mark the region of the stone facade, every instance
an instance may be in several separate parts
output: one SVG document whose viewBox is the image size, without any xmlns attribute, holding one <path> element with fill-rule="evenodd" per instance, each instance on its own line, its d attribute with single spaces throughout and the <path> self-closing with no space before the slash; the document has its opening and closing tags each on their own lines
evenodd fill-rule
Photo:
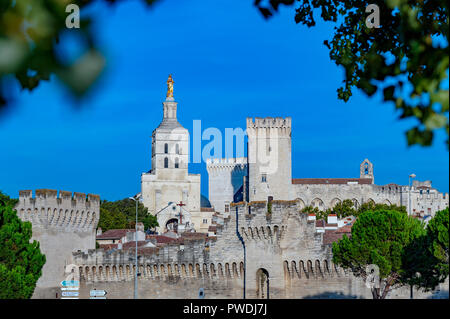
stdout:
<svg viewBox="0 0 450 319">
<path fill-rule="evenodd" d="M 140 251 L 138 284 L 139 298 L 197 298 L 199 289 L 204 288 L 206 298 L 242 298 L 245 284 L 246 298 L 372 298 L 370 291 L 360 279 L 333 264 L 330 244 L 324 244 L 324 234 L 316 231 L 316 224 L 300 211 L 299 201 L 272 201 L 272 214 L 267 214 L 267 202 L 242 203 L 232 206 L 230 215 L 221 226 L 217 225 L 217 238 L 191 239 L 187 238 L 147 252 Z M 105 289 L 108 293 L 108 298 L 132 298 L 134 281 L 134 252 L 128 251 L 106 252 L 102 250 L 91 250 L 87 252 L 75 252 L 70 263 L 77 264 L 79 277 L 81 282 L 80 298 L 88 298 L 89 289 Z M 448 281 L 433 293 L 415 292 L 415 298 L 428 298 L 441 292 L 448 295 Z M 409 287 L 403 287 L 393 290 L 387 298 L 409 298 Z M 244 258 L 244 244 L 246 254 Z"/>
<path fill-rule="evenodd" d="M 141 194 L 144 205 L 150 213 L 156 215 L 159 223 L 158 232 L 165 232 L 168 228 L 170 223 L 176 223 L 180 229 L 192 227 L 199 231 L 204 231 L 204 225 L 198 225 L 198 221 L 206 218 L 210 224 L 210 218 L 202 216 L 200 205 L 200 174 L 188 174 L 189 150 L 189 133 L 187 129 L 183 128 L 177 119 L 177 104 L 172 98 L 168 98 L 163 104 L 163 119 L 159 126 L 153 131 L 151 153 L 151 171 L 141 174 Z M 186 206 L 176 206 L 182 201 Z"/>
<path fill-rule="evenodd" d="M 59 191 L 59 196 L 56 190 L 40 189 L 35 191 L 35 198 L 30 190 L 19 191 L 19 202 L 15 208 L 19 218 L 23 221 L 28 221 L 32 223 L 32 240 L 39 241 L 41 251 L 46 257 L 46 262 L 42 270 L 42 275 L 37 283 L 33 298 L 55 298 L 56 294 L 60 294 L 60 282 L 65 279 L 65 267 L 74 251 L 87 251 L 96 247 L 96 229 L 100 215 L 100 199 L 98 195 L 79 193 L 73 193 L 65 191 Z"/>
<path fill-rule="evenodd" d="M 367 202 L 393 204 L 405 207 L 410 214 L 422 217 L 427 215 L 434 216 L 436 211 L 444 209 L 449 206 L 449 195 L 431 187 L 431 181 L 420 182 L 415 180 L 412 186 L 395 184 L 379 185 L 374 184 L 374 166 L 368 159 L 364 159 L 359 168 L 360 178 L 301 178 L 293 179 L 291 175 L 291 131 L 292 119 L 288 118 L 247 118 L 248 152 L 248 158 L 231 159 L 212 159 L 207 161 L 207 166 L 209 177 L 209 195 L 211 203 L 218 212 L 226 213 L 224 203 L 232 203 L 236 195 L 235 190 L 242 189 L 242 197 L 248 201 L 264 201 L 271 197 L 277 200 L 299 200 L 300 205 L 317 207 L 322 210 L 333 208 L 335 204 L 346 199 L 351 199 L 356 207 Z M 229 171 L 235 171 L 240 169 L 238 176 L 231 176 Z"/>
<path fill-rule="evenodd" d="M 248 167 L 247 158 L 233 158 L 231 159 L 207 159 L 207 168 L 209 180 L 209 200 L 212 206 L 218 211 L 224 213 L 229 213 L 231 203 L 234 202 L 235 194 L 242 190 L 244 176 L 247 176 Z"/>
</svg>

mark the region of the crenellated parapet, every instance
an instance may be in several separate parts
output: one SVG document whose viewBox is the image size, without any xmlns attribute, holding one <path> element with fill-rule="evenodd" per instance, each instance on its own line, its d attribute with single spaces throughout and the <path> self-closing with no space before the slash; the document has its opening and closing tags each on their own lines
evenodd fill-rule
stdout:
<svg viewBox="0 0 450 319">
<path fill-rule="evenodd" d="M 68 229 L 78 232 L 89 232 L 96 228 L 99 220 L 100 202 L 100 198 L 98 195 L 76 192 L 60 191 L 48 189 L 37 189 L 34 198 L 32 190 L 23 190 L 19 191 L 19 201 L 15 208 L 19 216 L 22 220 L 32 222 L 33 227 L 38 227 L 58 229 Z"/>
<path fill-rule="evenodd" d="M 281 118 L 282 117 L 271 118 L 273 117 L 259 118 L 258 117 L 254 119 L 252 118 L 246 118 L 247 124 L 247 133 L 250 138 L 258 137 L 263 138 L 270 138 L 289 137 L 290 139 L 291 133 L 292 122 L 291 117 Z"/>
<path fill-rule="evenodd" d="M 243 157 L 244 158 L 210 158 L 206 160 L 208 174 L 209 173 L 210 174 L 217 171 L 239 171 L 246 172 L 247 168 L 247 158 Z"/>
</svg>

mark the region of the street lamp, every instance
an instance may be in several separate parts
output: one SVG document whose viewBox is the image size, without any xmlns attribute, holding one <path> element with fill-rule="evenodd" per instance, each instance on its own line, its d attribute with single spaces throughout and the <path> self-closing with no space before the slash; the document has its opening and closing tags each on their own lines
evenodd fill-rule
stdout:
<svg viewBox="0 0 450 319">
<path fill-rule="evenodd" d="M 411 179 L 413 179 L 417 176 L 413 173 L 409 175 L 409 215 L 411 215 Z"/>
<path fill-rule="evenodd" d="M 137 276 L 138 278 L 138 257 L 137 250 L 138 246 L 137 241 L 137 233 L 138 213 L 138 203 L 140 200 L 140 194 L 139 194 L 134 197 L 130 197 L 128 198 L 136 202 L 136 212 L 135 231 L 135 276 L 134 295 L 134 299 L 137 299 L 138 297 Z"/>
</svg>

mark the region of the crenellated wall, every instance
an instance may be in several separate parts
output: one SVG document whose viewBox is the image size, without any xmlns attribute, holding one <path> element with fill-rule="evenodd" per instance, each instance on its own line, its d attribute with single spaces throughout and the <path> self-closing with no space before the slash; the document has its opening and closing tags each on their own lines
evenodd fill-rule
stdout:
<svg viewBox="0 0 450 319">
<path fill-rule="evenodd" d="M 242 298 L 245 272 L 246 298 L 266 298 L 268 293 L 270 298 L 371 298 L 370 291 L 361 280 L 332 263 L 331 245 L 323 245 L 323 234 L 315 231 L 315 221 L 308 221 L 307 215 L 299 212 L 299 201 L 272 201 L 271 213 L 268 213 L 266 202 L 238 203 L 232 206 L 230 215 L 222 225 L 217 225 L 217 238 L 193 239 L 186 238 L 160 248 L 140 251 L 138 284 L 139 298 L 197 298 L 199 288 L 204 288 L 206 298 Z M 106 289 L 108 298 L 132 298 L 134 289 L 134 251 L 117 251 L 89 250 L 91 251 L 74 253 L 72 263 L 76 264 L 81 282 L 81 298 L 88 298 L 90 289 Z M 409 298 L 409 289 L 399 289 L 390 294 L 392 298 Z M 244 249 L 236 233 L 236 222 L 246 248 L 246 257 L 244 260 Z M 238 216 L 236 221 L 236 209 Z"/>
<path fill-rule="evenodd" d="M 24 190 L 19 192 L 19 201 L 15 208 L 20 220 L 32 222 L 32 240 L 37 240 L 40 244 L 41 251 L 46 257 L 46 262 L 42 270 L 42 275 L 37 283 L 33 298 L 56 298 L 56 293 L 60 294 L 60 281 L 65 279 L 64 274 L 66 263 L 71 257 L 72 252 L 79 250 L 95 249 L 95 232 L 100 215 L 100 199 L 98 195 L 88 194 L 75 192 L 59 191 L 49 189 L 37 189 L 34 198 L 31 190 Z"/>
</svg>

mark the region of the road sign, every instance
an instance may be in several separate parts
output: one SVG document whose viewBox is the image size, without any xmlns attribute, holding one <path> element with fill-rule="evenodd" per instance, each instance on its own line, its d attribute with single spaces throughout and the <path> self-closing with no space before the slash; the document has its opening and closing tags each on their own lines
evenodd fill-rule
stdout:
<svg viewBox="0 0 450 319">
<path fill-rule="evenodd" d="M 62 291 L 69 290 L 79 290 L 79 286 L 75 286 L 73 287 L 62 287 L 61 289 Z"/>
<path fill-rule="evenodd" d="M 79 292 L 77 291 L 63 291 L 62 294 L 62 296 L 67 297 L 77 297 L 79 296 Z"/>
<path fill-rule="evenodd" d="M 90 292 L 90 296 L 93 297 L 102 297 L 106 295 L 108 293 L 104 290 L 91 290 Z"/>
<path fill-rule="evenodd" d="M 79 286 L 79 281 L 75 280 L 65 280 L 61 282 L 61 286 Z"/>
</svg>

